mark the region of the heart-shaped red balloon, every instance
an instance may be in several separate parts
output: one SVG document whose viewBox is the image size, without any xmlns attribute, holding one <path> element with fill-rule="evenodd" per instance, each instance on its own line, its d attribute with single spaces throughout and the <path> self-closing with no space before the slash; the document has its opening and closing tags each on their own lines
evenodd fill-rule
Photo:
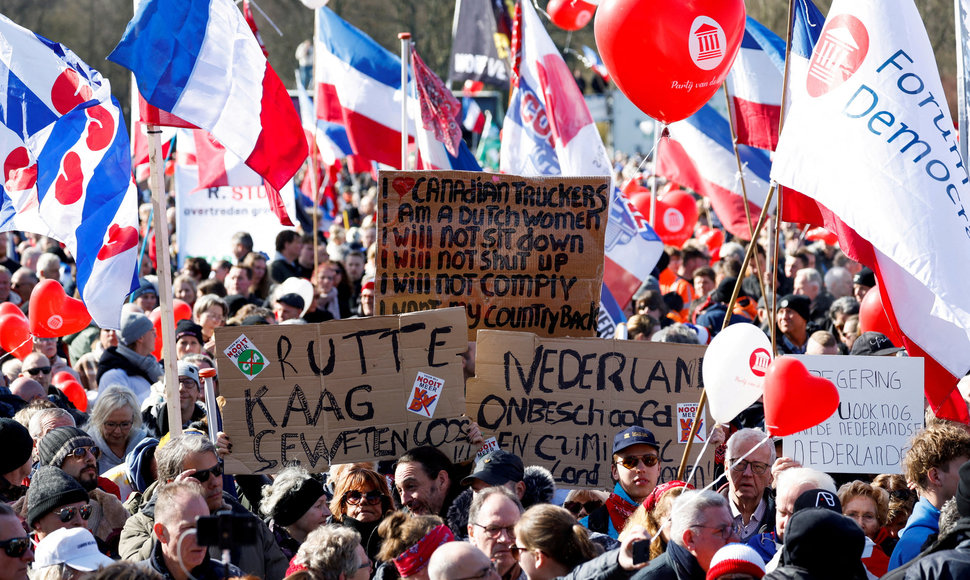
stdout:
<svg viewBox="0 0 970 580">
<path fill-rule="evenodd" d="M 26 320 L 27 318 L 23 311 L 16 305 L 10 302 L 4 302 L 0 304 L 0 316 L 8 314 L 16 315 Z"/>
<path fill-rule="evenodd" d="M 70 373 L 66 371 L 61 371 L 54 374 L 51 379 L 51 384 L 57 386 L 64 382 L 71 381 L 77 381 L 76 377 Z"/>
<path fill-rule="evenodd" d="M 653 226 L 655 231 L 665 245 L 680 247 L 693 235 L 693 229 L 698 219 L 698 215 L 694 199 L 687 193 L 681 190 L 670 191 L 662 197 L 658 198 L 656 205 L 656 215 Z M 650 199 L 651 195 L 649 190 L 632 194 L 630 200 L 645 217 L 650 216 Z"/>
<path fill-rule="evenodd" d="M 600 4 L 596 12 L 594 27 L 596 43 L 605 65 L 620 90 L 645 113 L 666 124 L 687 118 L 702 107 L 715 93 L 728 73 L 739 50 L 745 27 L 745 7 L 742 0 L 607 0 Z"/>
<path fill-rule="evenodd" d="M 892 324 L 884 308 L 879 287 L 875 286 L 865 294 L 859 308 L 859 329 L 860 333 L 872 331 L 885 334 L 895 346 L 903 346 L 903 341 L 897 330 Z"/>
<path fill-rule="evenodd" d="M 21 311 L 20 315 L 8 313 L 0 316 L 0 348 L 11 353 L 18 359 L 22 360 L 32 352 L 32 343 L 30 334 L 28 321 Z"/>
<path fill-rule="evenodd" d="M 546 8 L 547 13 L 554 24 L 563 29 L 569 31 L 577 30 L 582 28 L 591 20 L 597 7 L 582 0 L 550 0 Z"/>
<path fill-rule="evenodd" d="M 791 357 L 776 357 L 769 366 L 764 378 L 764 396 L 765 426 L 771 436 L 787 436 L 815 426 L 829 418 L 837 410 L 839 403 L 839 393 L 835 385 L 829 380 L 811 375 L 803 363 Z"/>
<path fill-rule="evenodd" d="M 29 317 L 30 331 L 34 336 L 48 338 L 60 337 L 75 333 L 87 327 L 91 321 L 91 317 L 83 303 L 79 300 L 67 296 L 60 283 L 55 280 L 45 279 L 36 285 L 31 295 L 29 305 Z"/>
</svg>

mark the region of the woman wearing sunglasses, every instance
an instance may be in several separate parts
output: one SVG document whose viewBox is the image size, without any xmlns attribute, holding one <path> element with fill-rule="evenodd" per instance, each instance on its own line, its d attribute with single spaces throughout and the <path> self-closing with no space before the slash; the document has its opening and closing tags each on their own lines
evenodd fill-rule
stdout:
<svg viewBox="0 0 970 580">
<path fill-rule="evenodd" d="M 597 546 L 590 541 L 588 530 L 579 524 L 571 513 L 563 508 L 547 504 L 540 504 L 532 507 L 525 511 L 515 527 L 515 544 L 512 548 L 512 554 L 530 580 L 549 580 L 566 575 L 579 565 L 596 557 L 599 553 Z"/>
<path fill-rule="evenodd" d="M 288 467 L 280 471 L 272 484 L 263 487 L 260 510 L 267 519 L 267 524 L 274 533 L 278 544 L 288 560 L 293 558 L 310 533 L 327 522 L 331 514 L 323 486 L 318 480 L 301 467 Z"/>
<path fill-rule="evenodd" d="M 377 529 L 387 513 L 393 510 L 389 489 L 383 476 L 368 467 L 358 465 L 338 474 L 334 484 L 334 495 L 330 505 L 330 510 L 333 514 L 333 521 L 355 529 L 361 536 L 361 543 L 370 558 L 375 559 L 380 550 L 382 541 Z"/>
</svg>

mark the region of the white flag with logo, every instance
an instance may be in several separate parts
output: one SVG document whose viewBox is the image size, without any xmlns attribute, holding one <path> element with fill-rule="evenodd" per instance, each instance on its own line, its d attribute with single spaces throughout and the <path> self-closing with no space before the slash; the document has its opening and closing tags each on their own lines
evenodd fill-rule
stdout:
<svg viewBox="0 0 970 580">
<path fill-rule="evenodd" d="M 930 43 L 913 0 L 835 0 L 811 59 L 807 79 L 790 87 L 793 93 L 801 93 L 788 114 L 773 162 L 771 178 L 817 200 L 870 243 L 902 332 L 958 378 L 970 368 L 970 269 L 966 266 L 970 257 L 970 188 Z"/>
</svg>

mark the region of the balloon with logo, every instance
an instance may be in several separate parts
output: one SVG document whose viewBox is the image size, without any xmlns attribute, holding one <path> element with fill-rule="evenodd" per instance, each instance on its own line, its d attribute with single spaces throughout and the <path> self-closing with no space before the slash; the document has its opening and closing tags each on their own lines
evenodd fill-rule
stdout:
<svg viewBox="0 0 970 580">
<path fill-rule="evenodd" d="M 657 215 L 654 221 L 654 229 L 665 245 L 671 245 L 680 247 L 692 236 L 694 227 L 697 221 L 698 217 L 695 201 L 691 195 L 681 190 L 676 190 L 668 193 L 657 200 Z M 649 215 L 649 206 L 648 211 L 645 215 Z"/>
<path fill-rule="evenodd" d="M 731 325 L 716 335 L 708 346 L 703 359 L 702 374 L 711 414 L 716 423 L 728 423 L 742 411 L 755 402 L 763 394 L 763 382 L 768 367 L 772 360 L 770 340 L 762 330 L 753 324 L 740 323 Z"/>
<path fill-rule="evenodd" d="M 81 331 L 91 323 L 91 317 L 82 301 L 67 296 L 61 284 L 57 280 L 45 279 L 36 285 L 30 296 L 28 312 L 29 318 L 30 333 L 36 337 L 51 338 L 66 336 Z"/>
<path fill-rule="evenodd" d="M 787 356 L 783 356 L 775 359 L 768 367 L 764 381 L 764 404 L 766 429 L 771 436 L 787 436 L 815 426 L 826 420 L 837 410 L 840 400 L 838 390 L 830 380 L 811 375 L 801 361 Z"/>
<path fill-rule="evenodd" d="M 835 246 L 838 242 L 838 236 L 823 227 L 816 227 L 807 231 L 805 237 L 811 241 L 822 241 L 829 246 Z"/>
<path fill-rule="evenodd" d="M 702 107 L 715 93 L 725 78 L 739 50 L 745 27 L 745 8 L 743 0 L 602 0 L 596 12 L 594 30 L 597 47 L 605 65 L 620 90 L 644 113 L 664 123 L 670 123 L 687 118 Z"/>
<path fill-rule="evenodd" d="M 550 0 L 545 10 L 554 24 L 563 29 L 569 31 L 579 30 L 585 26 L 591 20 L 596 9 L 596 6 L 584 0 Z"/>
<path fill-rule="evenodd" d="M 879 287 L 875 286 L 867 292 L 860 304 L 859 311 L 859 329 L 860 333 L 872 331 L 886 335 L 895 346 L 902 346 L 903 342 L 899 332 L 892 324 L 884 308 Z"/>
</svg>

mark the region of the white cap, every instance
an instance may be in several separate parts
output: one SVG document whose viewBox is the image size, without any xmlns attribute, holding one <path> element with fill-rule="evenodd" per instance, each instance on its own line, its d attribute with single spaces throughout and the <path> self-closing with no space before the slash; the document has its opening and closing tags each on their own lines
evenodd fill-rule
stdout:
<svg viewBox="0 0 970 580">
<path fill-rule="evenodd" d="M 47 535 L 35 548 L 34 569 L 61 564 L 65 564 L 74 569 L 82 571 L 94 571 L 101 567 L 112 564 L 114 560 L 99 552 L 96 539 L 85 527 L 78 528 L 61 528 Z"/>
</svg>

